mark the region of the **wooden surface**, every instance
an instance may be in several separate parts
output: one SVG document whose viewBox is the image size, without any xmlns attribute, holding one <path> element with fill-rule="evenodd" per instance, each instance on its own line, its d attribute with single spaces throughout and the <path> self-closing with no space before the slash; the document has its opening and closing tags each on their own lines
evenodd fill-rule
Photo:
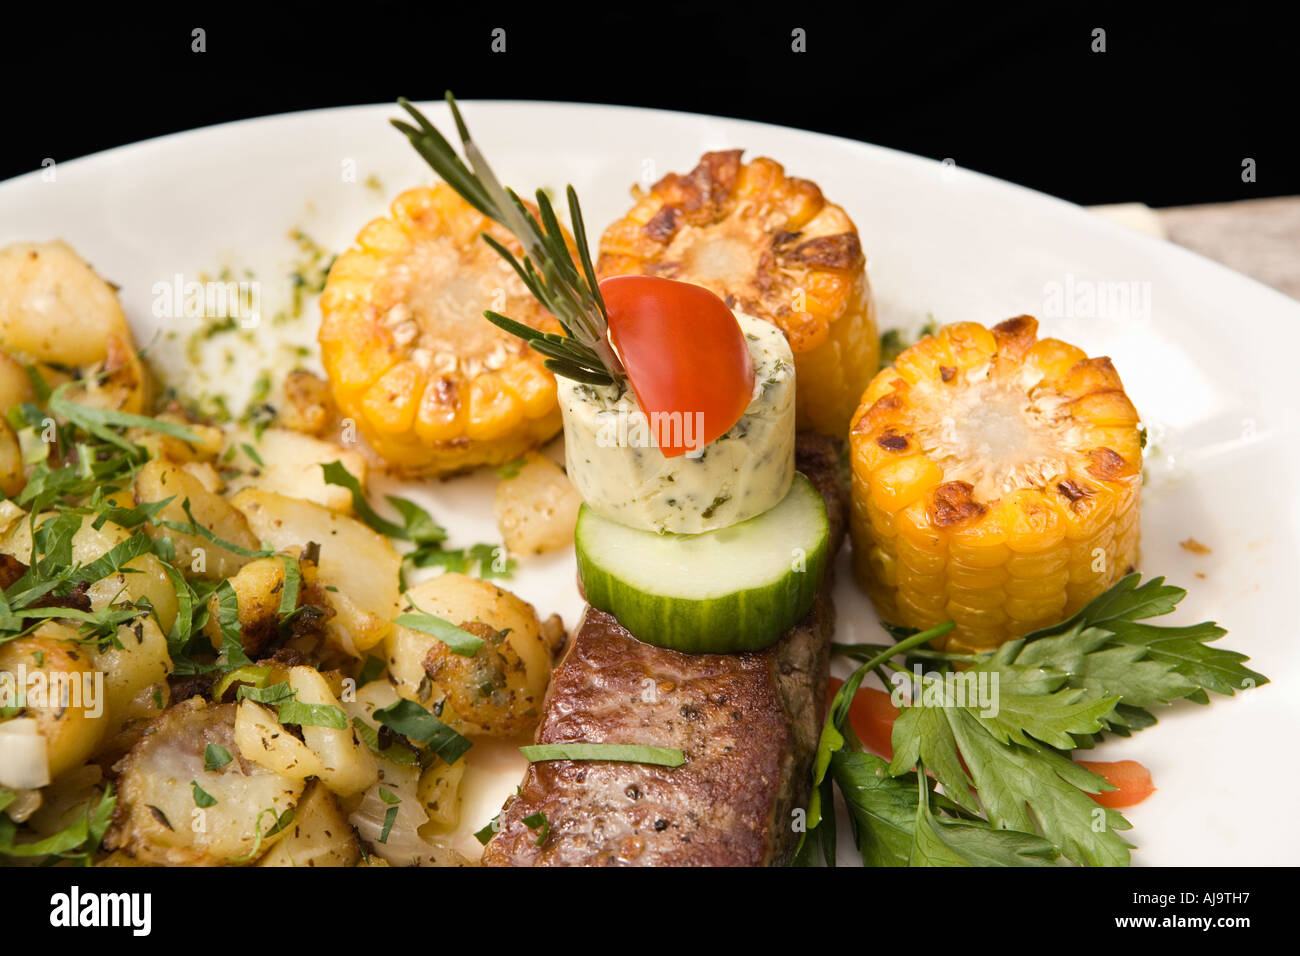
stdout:
<svg viewBox="0 0 1300 956">
<path fill-rule="evenodd" d="M 1178 207 L 1153 210 L 1138 204 L 1092 208 L 1095 212 L 1139 230 L 1162 237 L 1193 250 L 1300 300 L 1300 196 L 1225 203 Z"/>
</svg>

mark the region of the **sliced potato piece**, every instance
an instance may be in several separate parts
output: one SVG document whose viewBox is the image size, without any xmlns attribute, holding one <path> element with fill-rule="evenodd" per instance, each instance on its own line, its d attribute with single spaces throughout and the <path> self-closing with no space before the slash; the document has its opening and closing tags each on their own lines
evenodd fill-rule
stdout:
<svg viewBox="0 0 1300 956">
<path fill-rule="evenodd" d="M 287 429 L 267 428 L 260 440 L 236 443 L 236 452 L 229 463 L 243 472 L 228 482 L 228 491 L 234 493 L 248 486 L 314 502 L 342 514 L 352 514 L 351 494 L 346 488 L 325 483 L 321 466 L 337 460 L 365 487 L 367 465 L 364 456 L 356 451 L 342 449 L 337 444 Z M 249 455 L 245 443 L 253 448 L 260 462 Z"/>
<path fill-rule="evenodd" d="M 108 736 L 114 734 L 130 721 L 155 717 L 169 702 L 169 687 L 167 680 L 174 668 L 165 636 L 153 618 L 147 616 L 118 628 L 116 644 L 108 642 L 97 648 L 88 648 L 94 669 L 103 674 Z"/>
<path fill-rule="evenodd" d="M 157 623 L 166 632 L 171 631 L 179 607 L 175 589 L 162 563 L 154 554 L 144 554 L 126 563 L 123 571 L 102 580 L 91 588 L 89 594 L 94 605 L 96 600 L 96 594 L 101 593 L 108 599 L 123 592 L 128 600 L 136 602 L 146 599 L 152 605 Z"/>
<path fill-rule="evenodd" d="M 42 838 L 51 836 L 67 828 L 86 814 L 88 808 L 97 804 L 104 794 L 103 769 L 95 764 L 86 764 L 65 774 L 41 791 L 41 805 L 31 814 L 26 823 L 33 833 Z"/>
<path fill-rule="evenodd" d="M 299 369 L 288 373 L 283 384 L 284 401 L 279 405 L 279 420 L 285 427 L 305 434 L 319 436 L 323 434 L 337 416 L 328 382 L 313 373 Z"/>
<path fill-rule="evenodd" d="M 285 582 L 285 559 L 280 557 L 253 559 L 228 580 L 238 600 L 238 620 L 242 646 L 249 658 L 256 659 L 269 653 L 279 637 L 279 609 Z M 221 648 L 223 640 L 220 623 L 218 594 L 213 593 L 208 602 L 208 618 L 202 629 L 214 648 Z"/>
<path fill-rule="evenodd" d="M 427 707 L 436 702 L 446 703 L 443 719 L 465 733 L 509 736 L 527 729 L 537 720 L 551 671 L 554 624 L 544 629 L 532 605 L 491 582 L 451 572 L 420 583 L 408 591 L 408 600 L 422 612 L 429 613 L 473 633 L 485 642 L 472 658 L 456 654 L 437 638 L 396 625 L 387 643 L 389 674 L 399 693 Z"/>
<path fill-rule="evenodd" d="M 321 766 L 318 776 L 328 789 L 339 796 L 348 797 L 364 791 L 376 781 L 378 774 L 376 759 L 365 743 L 361 741 L 350 724 L 343 730 L 330 727 L 303 725 L 301 729 L 305 743 L 319 759 Z M 312 667 L 297 666 L 290 669 L 289 683 L 299 703 L 341 708 L 339 701 L 322 675 Z"/>
<path fill-rule="evenodd" d="M 191 461 L 180 464 L 181 469 L 198 480 L 201 485 L 212 494 L 221 494 L 225 486 L 223 478 L 211 462 L 203 461 Z"/>
<path fill-rule="evenodd" d="M 0 248 L 0 346 L 22 360 L 81 369 L 80 380 L 69 390 L 68 399 L 83 404 L 140 413 L 146 408 L 148 392 L 145 370 L 137 355 L 131 333 L 114 288 L 100 276 L 63 241 L 23 242 Z M 45 378 L 53 385 L 67 378 L 51 368 Z"/>
<path fill-rule="evenodd" d="M 66 243 L 56 240 L 47 242 L 19 242 L 0 248 L 0 346 L 11 352 L 20 352 L 32 360 L 68 366 L 87 366 L 105 360 L 112 339 L 131 342 L 130 330 L 114 289 Z"/>
<path fill-rule="evenodd" d="M 281 839 L 261 859 L 257 865 L 265 867 L 354 867 L 361 861 L 360 845 L 355 832 L 333 796 L 318 780 L 309 784 L 295 807 L 294 816 Z"/>
<path fill-rule="evenodd" d="M 388 636 L 398 607 L 400 558 L 387 539 L 356 520 L 336 513 L 318 504 L 254 488 L 245 488 L 231 500 L 244 515 L 256 536 L 277 550 L 290 550 L 314 542 L 320 545 L 317 582 L 334 614 L 324 623 L 327 636 L 336 647 L 356 657 Z"/>
<path fill-rule="evenodd" d="M 0 417 L 0 490 L 8 497 L 17 496 L 22 490 L 26 483 L 21 445 L 16 434 L 6 420 Z"/>
<path fill-rule="evenodd" d="M 561 468 L 542 454 L 530 454 L 514 476 L 502 479 L 497 485 L 494 502 L 496 522 L 508 550 L 515 554 L 538 554 L 572 545 L 577 515 L 583 501 Z"/>
<path fill-rule="evenodd" d="M 434 834 L 450 832 L 458 826 L 460 819 L 460 788 L 468 762 L 459 759 L 454 765 L 439 759 L 422 773 L 416 791 L 428 817 L 428 824 L 422 829 L 423 833 Z"/>
<path fill-rule="evenodd" d="M 46 741 L 40 732 L 36 718 L 31 716 L 18 716 L 0 722 L 0 787 L 16 795 L 6 807 L 6 814 L 16 822 L 21 822 L 38 809 L 42 803 L 41 789 L 49 785 L 51 781 Z"/>
<path fill-rule="evenodd" d="M 0 645 L 0 672 L 10 674 L 13 688 L 26 691 L 25 706 L 12 716 L 35 718 L 37 732 L 45 740 L 49 773 L 51 779 L 86 762 L 104 737 L 108 722 L 105 716 L 105 702 L 102 697 L 103 682 L 95 677 L 92 657 L 79 642 L 76 630 L 54 622 L 48 622 L 39 626 L 31 635 Z M 25 688 L 21 679 L 26 674 Z"/>
<path fill-rule="evenodd" d="M 178 603 L 175 589 L 161 561 L 154 554 L 143 554 L 126 563 L 121 571 L 92 584 L 88 592 L 93 607 L 98 611 L 116 599 L 133 602 L 148 601 L 154 610 L 157 621 L 164 631 L 170 631 L 177 613 Z M 85 516 L 81 527 L 73 538 L 73 560 L 79 564 L 89 564 L 133 536 L 131 532 L 111 521 L 105 521 L 100 528 L 94 528 L 95 516 Z M 114 503 L 129 508 L 133 503 L 124 499 Z M 28 536 L 28 551 L 30 555 L 30 540 Z"/>
<path fill-rule="evenodd" d="M 138 502 L 149 503 L 172 499 L 159 512 L 160 519 L 185 525 L 189 523 L 182 504 L 188 499 L 194 520 L 223 541 L 248 550 L 257 550 L 260 544 L 242 513 L 221 497 L 207 490 L 199 480 L 176 465 L 153 459 L 142 467 L 137 476 L 134 492 Z M 196 575 L 211 580 L 228 579 L 250 560 L 198 534 L 150 525 L 150 532 L 155 538 L 170 537 L 176 546 L 178 565 Z"/>
<path fill-rule="evenodd" d="M 68 389 L 66 397 L 69 401 L 96 408 L 113 409 L 136 414 L 143 414 L 149 407 L 149 383 L 144 365 L 140 360 L 130 339 L 113 336 L 108 339 L 107 354 L 103 361 L 92 366 Z M 51 377 L 47 372 L 47 382 Z"/>
<path fill-rule="evenodd" d="M 12 408 L 25 402 L 35 401 L 35 390 L 24 366 L 6 351 L 0 350 L 0 417 Z"/>
<path fill-rule="evenodd" d="M 105 849 L 121 849 L 138 861 L 159 865 L 220 865 L 249 862 L 268 850 L 285 832 L 268 836 L 280 816 L 295 806 L 305 786 L 301 780 L 275 773 L 242 757 L 235 739 L 236 705 L 210 705 L 197 696 L 169 709 L 146 729 L 143 737 L 117 767 L 119 801 L 113 824 L 105 839 Z M 205 758 L 209 745 L 229 753 L 233 759 L 214 769 L 206 769 Z M 194 784 L 216 801 L 208 807 L 196 806 Z"/>
<path fill-rule="evenodd" d="M 365 793 L 356 809 L 348 817 L 372 854 L 395 866 L 463 866 L 469 863 L 460 853 L 425 839 L 420 832 L 428 820 L 418 794 L 420 771 L 417 766 L 397 766 L 386 760 L 379 760 L 379 779 Z M 385 837 L 386 822 L 394 809 L 391 824 Z"/>
<path fill-rule="evenodd" d="M 27 512 L 11 500 L 0 501 L 0 553 L 9 553 L 5 548 L 5 544 L 8 540 L 10 533 L 18 522 L 27 517 Z"/>
<path fill-rule="evenodd" d="M 281 725 L 276 714 L 267 707 L 248 699 L 242 699 L 237 705 L 234 728 L 234 740 L 244 758 L 272 772 L 293 780 L 304 780 L 309 777 L 321 775 L 323 767 L 320 760 L 310 748 Z"/>
</svg>

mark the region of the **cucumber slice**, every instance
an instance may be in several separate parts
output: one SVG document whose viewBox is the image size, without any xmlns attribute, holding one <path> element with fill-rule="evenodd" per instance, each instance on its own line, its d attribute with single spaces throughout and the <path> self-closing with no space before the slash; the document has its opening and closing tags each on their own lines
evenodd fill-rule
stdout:
<svg viewBox="0 0 1300 956">
<path fill-rule="evenodd" d="M 797 473 L 788 495 L 771 510 L 733 526 L 699 534 L 662 534 L 631 528 L 601 516 L 583 505 L 574 531 L 579 574 L 588 604 L 614 615 L 627 630 L 644 642 L 688 652 L 729 652 L 764 649 L 809 613 L 827 564 L 829 528 L 824 499 L 804 476 Z"/>
</svg>

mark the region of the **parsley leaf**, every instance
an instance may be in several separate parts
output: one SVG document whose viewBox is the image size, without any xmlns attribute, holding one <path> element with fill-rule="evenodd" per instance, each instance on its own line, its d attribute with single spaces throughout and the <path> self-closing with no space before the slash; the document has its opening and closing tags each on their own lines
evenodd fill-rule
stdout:
<svg viewBox="0 0 1300 956">
<path fill-rule="evenodd" d="M 508 479 L 516 477 L 527 461 L 526 455 L 520 457 L 496 467 L 494 470 L 497 477 L 503 479 Z"/>
<path fill-rule="evenodd" d="M 435 615 L 421 611 L 412 603 L 412 607 L 420 613 L 400 614 L 392 623 L 435 638 L 445 644 L 455 654 L 472 658 L 484 644 L 483 639 Z"/>
<path fill-rule="evenodd" d="M 228 667 L 235 668 L 252 666 L 252 662 L 244 651 L 239 618 L 239 606 L 237 594 L 228 580 L 222 580 L 216 590 L 218 609 L 218 618 L 222 639 L 222 650 Z"/>
<path fill-rule="evenodd" d="M 825 846 L 835 819 L 827 785 L 832 780 L 844 797 L 857 845 L 867 865 L 1038 865 L 1060 856 L 1086 865 L 1128 865 L 1131 846 L 1120 834 L 1131 826 L 1118 811 L 1100 806 L 1091 796 L 1114 787 L 1069 758 L 1068 751 L 1091 746 L 1106 731 L 1125 736 L 1156 723 L 1148 709 L 1184 698 L 1206 703 L 1210 692 L 1226 694 L 1268 682 L 1266 677 L 1244 667 L 1245 655 L 1208 646 L 1227 633 L 1214 622 L 1167 628 L 1147 621 L 1174 611 L 1186 593 L 1156 577 L 1146 582 L 1132 573 L 1066 620 L 983 654 L 949 654 L 921 646 L 935 635 L 887 627 L 898 643 L 891 647 L 861 646 L 834 649 L 863 662 L 833 699 L 816 755 L 814 786 L 797 861 L 811 862 L 813 842 L 820 842 L 828 862 L 834 859 Z M 911 688 L 911 702 L 894 722 L 891 763 L 861 751 L 847 722 L 848 708 L 867 672 L 874 670 L 888 681 L 887 669 Z M 928 774 L 943 788 L 943 796 L 928 790 Z"/>
<path fill-rule="evenodd" d="M 353 717 L 352 725 L 358 736 L 374 754 L 401 766 L 413 766 L 420 763 L 419 754 L 404 738 L 397 736 L 392 744 L 381 746 L 378 732 L 359 717 Z"/>
<path fill-rule="evenodd" d="M 349 722 L 344 712 L 337 706 L 326 704 L 308 704 L 292 698 L 279 703 L 278 716 L 280 723 L 302 726 L 316 726 L 342 730 L 348 728 Z"/>
<path fill-rule="evenodd" d="M 99 408 L 78 404 L 66 398 L 66 392 L 74 383 L 68 382 L 55 389 L 49 396 L 48 405 L 51 412 L 61 416 L 77 427 L 103 441 L 118 446 L 134 455 L 139 447 L 113 430 L 120 428 L 140 428 L 170 436 L 194 445 L 201 444 L 203 440 L 198 434 L 182 425 L 146 416 L 123 412 L 115 409 Z"/>
<path fill-rule="evenodd" d="M 7 815 L 0 813 L 0 856 L 19 858 L 39 858 L 52 857 L 89 864 L 109 826 L 116 803 L 116 797 L 110 786 L 94 805 L 87 803 L 84 813 L 62 829 L 38 841 L 16 842 L 17 826 Z"/>
<path fill-rule="evenodd" d="M 947 867 L 988 866 L 1046 866 L 1053 862 L 1057 854 L 1051 843 L 1031 833 L 995 827 L 985 821 L 936 817 L 931 810 L 931 796 L 926 776 L 918 772 L 915 785 L 918 795 L 912 842 L 907 862 L 909 866 Z"/>
<path fill-rule="evenodd" d="M 386 664 L 383 658 L 372 655 L 368 655 L 356 679 L 356 685 L 358 689 L 379 678 L 386 668 Z"/>
<path fill-rule="evenodd" d="M 520 750 L 532 763 L 558 760 L 631 762 L 671 767 L 681 766 L 685 761 L 684 753 L 678 749 L 644 745 L 570 742 L 521 746 Z"/>
<path fill-rule="evenodd" d="M 374 712 L 374 716 L 379 723 L 417 743 L 426 746 L 449 764 L 455 763 L 471 746 L 471 742 L 435 717 L 427 710 L 409 699 L 401 699 L 392 705 Z"/>
<path fill-rule="evenodd" d="M 204 752 L 204 771 L 213 771 L 225 766 L 233 760 L 233 756 L 228 749 L 221 745 L 213 743 L 208 743 Z"/>
<path fill-rule="evenodd" d="M 417 568 L 440 567 L 448 571 L 465 572 L 473 565 L 478 565 L 478 576 L 487 579 L 511 577 L 517 562 L 507 557 L 500 546 L 484 543 L 474 545 L 467 549 L 447 549 L 445 545 L 447 533 L 425 509 L 410 500 L 390 495 L 385 499 L 401 518 L 400 523 L 385 518 L 377 513 L 366 497 L 358 480 L 338 461 L 321 464 L 325 482 L 343 487 L 350 492 L 354 509 L 358 517 L 373 530 L 394 539 L 410 542 L 413 548 L 403 555 L 403 572 L 408 564 Z"/>
<path fill-rule="evenodd" d="M 321 464 L 325 483 L 341 486 L 350 492 L 354 509 L 362 521 L 375 531 L 386 536 L 403 540 L 411 540 L 406 526 L 395 523 L 378 515 L 368 501 L 357 478 L 351 474 L 341 462 L 337 461 Z"/>
<path fill-rule="evenodd" d="M 522 819 L 523 824 L 530 829 L 537 830 L 538 834 L 535 845 L 542 846 L 549 834 L 550 830 L 550 824 L 544 812 L 540 811 L 527 816 Z"/>
<path fill-rule="evenodd" d="M 381 834 L 378 842 L 385 845 L 399 813 L 401 798 L 390 790 L 381 786 L 379 790 L 379 795 L 382 801 L 389 806 L 386 810 Z"/>
</svg>

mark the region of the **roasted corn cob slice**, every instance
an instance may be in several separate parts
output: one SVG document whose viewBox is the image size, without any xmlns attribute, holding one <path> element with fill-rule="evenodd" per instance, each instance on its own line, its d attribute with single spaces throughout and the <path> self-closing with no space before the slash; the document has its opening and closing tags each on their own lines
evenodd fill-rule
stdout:
<svg viewBox="0 0 1300 956">
<path fill-rule="evenodd" d="M 331 269 L 321 300 L 322 318 L 319 340 L 334 399 L 343 416 L 353 419 L 370 444 L 395 470 L 410 475 L 439 474 L 511 460 L 555 435 L 561 427 L 554 378 L 524 341 L 499 329 L 482 316 L 489 309 L 548 332 L 560 332 L 559 323 L 537 303 L 511 268 L 479 237 L 484 231 L 522 258 L 522 247 L 502 228 L 482 215 L 444 184 L 404 191 L 392 203 L 390 216 L 372 221 L 359 233 L 356 246 L 340 255 Z"/>
<path fill-rule="evenodd" d="M 1138 560 L 1142 452 L 1139 419 L 1109 358 L 1088 358 L 1082 350 L 1056 339 L 1037 339 L 1037 320 L 1023 315 L 989 329 L 974 323 L 952 324 L 912 346 L 870 383 L 851 428 L 853 554 L 856 575 L 886 622 L 923 629 L 952 619 L 957 625 L 943 641 L 946 650 L 986 650 L 1073 613 L 1131 569 Z"/>
<path fill-rule="evenodd" d="M 785 332 L 795 356 L 798 426 L 843 437 L 862 392 L 878 368 L 879 344 L 863 253 L 855 226 L 842 208 L 827 201 L 815 183 L 787 176 L 782 166 L 768 157 L 741 163 L 742 149 L 706 153 L 690 174 L 667 174 L 646 193 L 634 190 L 637 201 L 631 212 L 605 230 L 597 266 L 598 275 L 651 274 L 697 283 L 719 294 L 730 307 L 775 324 Z"/>
</svg>

